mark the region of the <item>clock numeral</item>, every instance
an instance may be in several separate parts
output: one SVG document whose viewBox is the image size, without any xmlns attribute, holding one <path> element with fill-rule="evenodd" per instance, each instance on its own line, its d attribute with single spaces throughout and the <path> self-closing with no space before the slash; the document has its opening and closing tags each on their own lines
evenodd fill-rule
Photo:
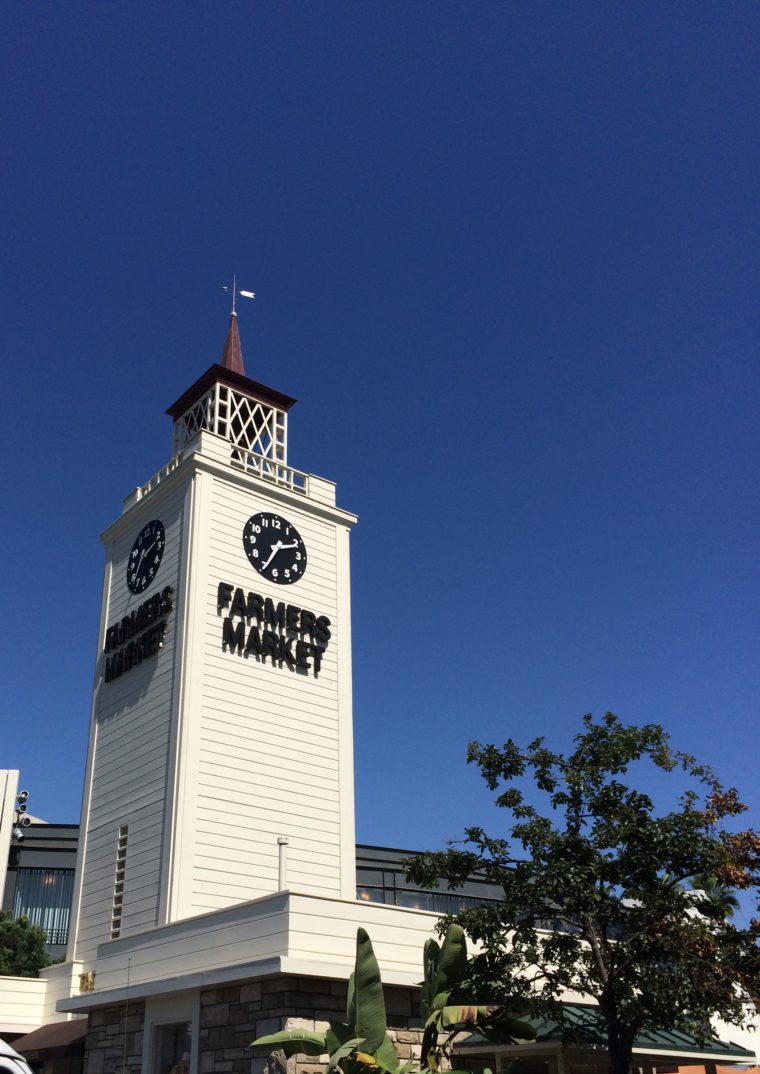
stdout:
<svg viewBox="0 0 760 1074">
<path fill-rule="evenodd" d="M 278 571 L 276 568 L 272 569 L 271 574 L 272 578 L 276 578 L 280 575 L 278 575 Z"/>
</svg>

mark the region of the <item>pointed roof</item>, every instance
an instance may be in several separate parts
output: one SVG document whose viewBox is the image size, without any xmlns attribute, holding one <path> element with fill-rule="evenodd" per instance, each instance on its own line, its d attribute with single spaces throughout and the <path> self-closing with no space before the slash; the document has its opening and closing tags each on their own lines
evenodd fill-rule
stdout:
<svg viewBox="0 0 760 1074">
<path fill-rule="evenodd" d="M 211 366 L 166 411 L 176 422 L 181 417 L 208 391 L 217 383 L 223 384 L 279 410 L 287 412 L 297 400 L 265 385 L 250 379 L 245 375 L 242 352 L 236 315 L 233 311 L 230 318 L 228 333 L 220 362 Z"/>
<path fill-rule="evenodd" d="M 221 359 L 219 364 L 223 367 L 245 376 L 245 371 L 236 313 L 232 312 L 230 319 L 229 328 Z"/>
</svg>

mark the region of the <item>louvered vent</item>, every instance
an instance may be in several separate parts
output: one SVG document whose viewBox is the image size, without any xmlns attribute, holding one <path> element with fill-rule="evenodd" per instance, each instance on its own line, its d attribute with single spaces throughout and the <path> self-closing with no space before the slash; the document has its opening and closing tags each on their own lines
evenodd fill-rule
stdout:
<svg viewBox="0 0 760 1074">
<path fill-rule="evenodd" d="M 121 825 L 119 831 L 117 849 L 113 899 L 111 923 L 111 939 L 119 938 L 121 931 L 122 915 L 124 891 L 128 834 L 128 825 Z"/>
</svg>

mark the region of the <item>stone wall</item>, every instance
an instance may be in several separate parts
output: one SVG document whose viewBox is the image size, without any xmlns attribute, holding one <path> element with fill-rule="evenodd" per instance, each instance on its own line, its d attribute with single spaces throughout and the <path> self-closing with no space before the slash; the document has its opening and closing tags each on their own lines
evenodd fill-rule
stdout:
<svg viewBox="0 0 760 1074">
<path fill-rule="evenodd" d="M 262 1051 L 253 1052 L 249 1046 L 255 1038 L 285 1029 L 302 1028 L 319 1031 L 326 1028 L 327 1020 L 345 1020 L 347 982 L 285 976 L 204 990 L 200 994 L 198 1057 L 198 1074 L 323 1074 L 324 1066 L 312 1059 L 285 1059 Z M 134 1001 L 126 1012 L 123 1004 L 93 1011 L 89 1017 L 84 1074 L 141 1074 L 144 1043 L 145 1003 Z M 419 1058 L 421 1034 L 417 990 L 387 987 L 384 991 L 390 1036 L 401 1059 Z M 126 1029 L 126 1067 L 123 1065 Z"/>
<path fill-rule="evenodd" d="M 128 1005 L 122 1004 L 93 1011 L 89 1017 L 85 1051 L 84 1074 L 141 1074 L 144 1036 L 143 1032 L 145 1008 L 144 1002 L 135 1002 Z"/>
<path fill-rule="evenodd" d="M 199 1074 L 322 1074 L 324 1067 L 314 1060 L 282 1060 L 259 1051 L 254 1054 L 248 1046 L 255 1038 L 285 1029 L 301 1028 L 321 1031 L 330 1019 L 345 1020 L 347 983 L 309 978 L 279 977 L 272 979 L 202 991 L 200 1002 Z M 418 1056 L 421 1039 L 416 990 L 388 987 L 384 989 L 390 1034 L 402 1059 Z"/>
</svg>

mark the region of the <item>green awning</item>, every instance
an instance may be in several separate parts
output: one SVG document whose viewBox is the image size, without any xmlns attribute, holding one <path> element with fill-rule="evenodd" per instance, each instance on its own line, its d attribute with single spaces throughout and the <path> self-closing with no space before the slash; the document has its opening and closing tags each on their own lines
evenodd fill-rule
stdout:
<svg viewBox="0 0 760 1074">
<path fill-rule="evenodd" d="M 737 1044 L 712 1037 L 703 1044 L 689 1034 L 676 1030 L 658 1030 L 643 1030 L 634 1040 L 634 1051 L 662 1055 L 666 1057 L 697 1055 L 708 1056 L 717 1062 L 726 1061 L 750 1064 L 755 1062 L 755 1053 Z M 606 1047 L 606 1032 L 599 1010 L 594 1006 L 567 1003 L 563 1005 L 566 1023 L 562 1028 L 552 1019 L 528 1019 L 537 1031 L 536 1043 L 565 1043 L 570 1047 Z M 480 1034 L 473 1034 L 459 1043 L 470 1050 L 473 1046 L 492 1047 Z"/>
<path fill-rule="evenodd" d="M 656 1052 L 667 1051 L 686 1055 L 695 1053 L 704 1054 L 709 1053 L 717 1059 L 731 1057 L 740 1057 L 750 1062 L 755 1060 L 755 1053 L 735 1044 L 712 1037 L 702 1045 L 690 1034 L 676 1030 L 643 1030 L 634 1041 L 634 1050 Z M 606 1046 L 606 1031 L 597 1007 L 578 1004 L 563 1004 L 568 1029 L 577 1032 L 580 1043 Z M 536 1028 L 539 1040 L 562 1040 L 564 1033 L 556 1023 L 552 1024 L 547 1020 L 530 1020 Z"/>
</svg>

